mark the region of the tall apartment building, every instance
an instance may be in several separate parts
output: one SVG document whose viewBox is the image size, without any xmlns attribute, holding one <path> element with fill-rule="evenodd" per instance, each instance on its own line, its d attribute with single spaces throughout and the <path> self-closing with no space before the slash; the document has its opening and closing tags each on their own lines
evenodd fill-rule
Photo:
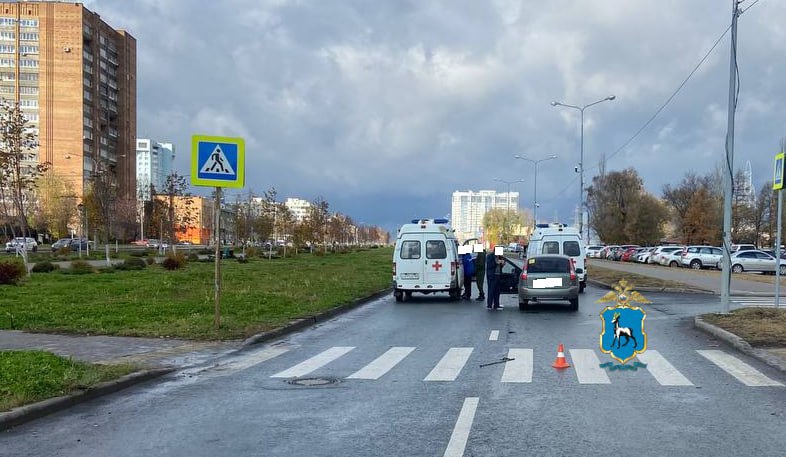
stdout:
<svg viewBox="0 0 786 457">
<path fill-rule="evenodd" d="M 452 195 L 452 206 L 451 225 L 455 230 L 458 238 L 464 240 L 480 236 L 483 217 L 488 210 L 495 208 L 508 209 L 512 211 L 518 209 L 519 197 L 519 192 L 501 193 L 491 190 L 482 190 L 477 192 L 471 191 L 455 191 Z"/>
<path fill-rule="evenodd" d="M 302 221 L 307 215 L 311 204 L 309 201 L 290 197 L 284 203 L 293 215 L 296 221 Z"/>
<path fill-rule="evenodd" d="M 136 75 L 136 40 L 125 31 L 114 29 L 93 12 L 77 3 L 33 1 L 27 2 L 0 2 L 0 97 L 7 103 L 19 103 L 31 128 L 38 133 L 38 146 L 34 156 L 40 162 L 49 162 L 55 175 L 62 177 L 79 199 L 83 196 L 85 188 L 96 173 L 111 173 L 116 179 L 119 198 L 135 199 Z"/>
<path fill-rule="evenodd" d="M 171 143 L 160 143 L 151 139 L 142 139 L 140 138 L 136 140 L 136 194 L 141 200 L 148 201 L 151 199 L 151 186 L 159 192 L 165 187 L 166 179 L 173 171 L 173 164 L 175 156 L 174 148 Z"/>
</svg>

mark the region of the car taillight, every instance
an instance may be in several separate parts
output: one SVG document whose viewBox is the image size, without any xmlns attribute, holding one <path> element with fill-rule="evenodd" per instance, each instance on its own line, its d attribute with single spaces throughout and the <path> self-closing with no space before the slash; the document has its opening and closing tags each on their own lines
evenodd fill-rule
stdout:
<svg viewBox="0 0 786 457">
<path fill-rule="evenodd" d="M 527 280 L 527 265 L 525 264 L 522 270 L 520 277 L 521 280 Z"/>
<path fill-rule="evenodd" d="M 577 279 L 576 272 L 574 266 L 575 262 L 572 262 L 570 265 L 569 274 L 570 272 L 570 280 L 573 281 Z"/>
</svg>

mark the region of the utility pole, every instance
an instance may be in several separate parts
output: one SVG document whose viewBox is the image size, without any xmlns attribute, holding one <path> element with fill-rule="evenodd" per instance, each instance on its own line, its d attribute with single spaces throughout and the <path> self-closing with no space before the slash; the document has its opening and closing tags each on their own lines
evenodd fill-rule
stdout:
<svg viewBox="0 0 786 457">
<path fill-rule="evenodd" d="M 729 96 L 728 111 L 728 123 L 726 141 L 726 159 L 724 189 L 723 236 L 723 263 L 724 267 L 721 273 L 721 304 L 723 313 L 729 313 L 729 303 L 731 272 L 730 250 L 732 241 L 731 234 L 732 201 L 733 187 L 734 143 L 734 127 L 736 106 L 737 86 L 736 74 L 737 70 L 736 54 L 737 38 L 737 24 L 739 13 L 738 0 L 732 0 L 733 7 L 731 31 Z"/>
</svg>

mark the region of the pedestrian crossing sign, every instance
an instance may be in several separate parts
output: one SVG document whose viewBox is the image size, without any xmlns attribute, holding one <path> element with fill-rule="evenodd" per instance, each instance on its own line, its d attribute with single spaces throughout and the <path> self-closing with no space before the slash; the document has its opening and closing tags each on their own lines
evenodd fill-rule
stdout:
<svg viewBox="0 0 786 457">
<path fill-rule="evenodd" d="M 244 187 L 244 163 L 245 159 L 244 142 L 243 138 L 236 138 L 200 135 L 193 135 L 192 140 L 191 184 L 197 186 L 223 187 L 240 188 Z"/>
<path fill-rule="evenodd" d="M 775 155 L 775 162 L 773 184 L 773 190 L 782 190 L 784 186 L 784 158 L 785 154 L 782 152 Z"/>
</svg>

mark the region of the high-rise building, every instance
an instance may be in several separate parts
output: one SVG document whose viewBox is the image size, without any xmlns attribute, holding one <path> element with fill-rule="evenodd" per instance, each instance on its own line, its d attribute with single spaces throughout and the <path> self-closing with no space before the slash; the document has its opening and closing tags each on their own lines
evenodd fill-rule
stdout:
<svg viewBox="0 0 786 457">
<path fill-rule="evenodd" d="M 125 31 L 114 29 L 96 14 L 77 2 L 0 2 L 0 98 L 7 103 L 18 103 L 32 130 L 38 134 L 38 145 L 34 153 L 34 161 L 50 163 L 52 172 L 66 181 L 77 197 L 82 198 L 86 186 L 97 174 L 110 173 L 117 186 L 117 198 L 135 199 L 136 77 L 136 40 Z"/>
<path fill-rule="evenodd" d="M 311 206 L 311 202 L 297 198 L 287 198 L 285 204 L 290 211 L 294 217 L 295 221 L 302 221 L 306 217 Z"/>
<path fill-rule="evenodd" d="M 483 217 L 487 211 L 494 208 L 509 209 L 513 211 L 518 210 L 519 192 L 501 193 L 491 190 L 482 190 L 477 192 L 471 191 L 455 191 L 452 196 L 452 208 L 451 225 L 455 230 L 458 238 L 464 240 L 481 236 Z"/>
<path fill-rule="evenodd" d="M 136 194 L 140 200 L 149 201 L 151 198 L 151 185 L 157 192 L 161 192 L 165 188 L 166 179 L 173 171 L 173 163 L 175 155 L 174 148 L 171 143 L 160 143 L 151 139 L 140 139 L 136 140 Z"/>
</svg>

